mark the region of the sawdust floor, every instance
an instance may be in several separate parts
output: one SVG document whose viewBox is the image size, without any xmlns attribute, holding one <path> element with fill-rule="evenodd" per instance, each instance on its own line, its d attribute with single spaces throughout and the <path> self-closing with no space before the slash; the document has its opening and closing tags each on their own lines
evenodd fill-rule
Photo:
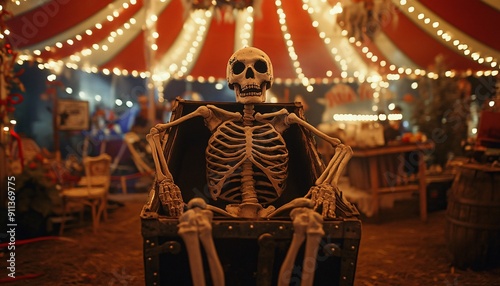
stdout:
<svg viewBox="0 0 500 286">
<path fill-rule="evenodd" d="M 69 240 L 48 240 L 18 246 L 16 250 L 16 276 L 20 278 L 24 275 L 36 277 L 6 284 L 9 285 L 144 285 L 142 251 L 142 238 L 140 232 L 139 213 L 146 198 L 146 194 L 131 194 L 117 197 L 124 205 L 110 212 L 109 220 L 103 224 L 97 234 L 92 233 L 88 225 L 70 229 L 63 236 Z M 415 213 L 407 216 L 382 220 L 377 222 L 363 221 L 362 235 L 355 280 L 355 286 L 378 285 L 438 285 L 451 286 L 474 285 L 500 285 L 500 268 L 482 272 L 464 271 L 452 268 L 448 259 L 444 231 L 446 220 L 444 210 L 430 212 L 428 223 L 421 222 Z M 1 273 L 5 273 L 5 255 L 1 260 Z M 6 279 L 6 274 L 2 274 L 1 280 Z"/>
</svg>

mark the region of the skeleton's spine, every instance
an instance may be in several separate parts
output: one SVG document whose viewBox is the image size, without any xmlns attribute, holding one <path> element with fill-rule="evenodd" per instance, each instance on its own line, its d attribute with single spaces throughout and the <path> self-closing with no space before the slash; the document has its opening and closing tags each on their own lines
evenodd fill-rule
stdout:
<svg viewBox="0 0 500 286">
<path fill-rule="evenodd" d="M 242 165 L 241 192 L 242 190 L 242 203 L 258 203 L 257 194 L 255 190 L 255 181 L 253 175 L 252 162 L 247 159 Z M 253 126 L 254 120 L 254 105 L 249 104 L 245 104 L 243 112 L 243 126 Z M 247 147 L 247 152 L 251 152 L 252 145 L 248 145 L 251 140 L 247 138 Z"/>
<path fill-rule="evenodd" d="M 254 105 L 250 104 L 246 104 L 244 105 L 243 116 L 243 125 L 246 126 L 253 126 L 254 120 L 255 120 L 254 115 Z"/>
</svg>

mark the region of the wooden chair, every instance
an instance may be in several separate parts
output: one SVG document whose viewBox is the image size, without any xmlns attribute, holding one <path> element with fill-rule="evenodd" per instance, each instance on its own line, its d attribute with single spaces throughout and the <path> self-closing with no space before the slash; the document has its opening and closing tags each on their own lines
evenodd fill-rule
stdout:
<svg viewBox="0 0 500 286">
<path fill-rule="evenodd" d="M 107 219 L 107 198 L 110 184 L 111 174 L 111 157 L 107 154 L 104 153 L 95 157 L 85 157 L 83 160 L 85 171 L 85 176 L 79 181 L 77 186 L 63 189 L 62 194 L 63 219 L 60 228 L 60 234 L 62 235 L 65 225 L 65 217 L 71 204 L 78 203 L 90 207 L 92 219 L 93 230 L 95 233 L 100 223 L 101 217 L 105 220 Z"/>
<path fill-rule="evenodd" d="M 143 173 L 152 174 L 154 173 L 154 170 L 143 160 L 141 155 L 135 147 L 134 145 L 135 143 L 140 141 L 141 140 L 138 134 L 134 132 L 129 132 L 124 134 L 124 140 L 131 154 L 132 158 L 133 161 L 137 168 L 139 172 Z"/>
</svg>

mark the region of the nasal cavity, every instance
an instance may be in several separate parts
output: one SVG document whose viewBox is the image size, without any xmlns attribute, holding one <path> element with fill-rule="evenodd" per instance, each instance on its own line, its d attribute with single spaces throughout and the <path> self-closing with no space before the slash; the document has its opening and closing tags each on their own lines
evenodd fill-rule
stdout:
<svg viewBox="0 0 500 286">
<path fill-rule="evenodd" d="M 246 77 L 247 78 L 255 78 L 255 76 L 254 72 L 252 68 L 248 68 L 246 72 L 245 78 Z"/>
</svg>

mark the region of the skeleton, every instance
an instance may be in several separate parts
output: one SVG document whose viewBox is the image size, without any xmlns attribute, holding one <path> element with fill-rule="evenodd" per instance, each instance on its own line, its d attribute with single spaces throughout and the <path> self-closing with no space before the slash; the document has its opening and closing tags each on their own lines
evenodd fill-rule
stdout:
<svg viewBox="0 0 500 286">
<path fill-rule="evenodd" d="M 281 267 L 278 282 L 278 286 L 290 285 L 291 275 L 293 270 L 295 258 L 302 243 L 306 240 L 305 255 L 306 259 L 304 261 L 301 286 L 308 286 L 313 284 L 314 278 L 313 271 L 315 268 L 316 259 L 316 254 L 318 250 L 320 241 L 322 237 L 325 233 L 322 227 L 323 219 L 321 215 L 309 208 L 301 207 L 293 209 L 290 213 L 294 227 L 294 233 L 290 247 Z"/>
<path fill-rule="evenodd" d="M 286 210 L 305 207 L 320 212 L 322 217 L 335 218 L 336 204 L 349 207 L 349 203 L 344 201 L 336 186 L 340 175 L 352 153 L 350 147 L 341 144 L 340 140 L 330 137 L 318 130 L 295 114 L 283 109 L 276 112 L 262 114 L 254 110 L 254 104 L 265 102 L 266 92 L 273 84 L 273 68 L 269 57 L 261 50 L 252 47 L 248 47 L 237 51 L 230 58 L 227 67 L 227 78 L 229 87 L 235 91 L 236 101 L 244 105 L 242 113 L 230 112 L 212 105 L 201 106 L 193 112 L 168 123 L 156 125 L 146 137 L 151 146 L 156 169 L 156 179 L 160 201 L 165 210 L 170 216 L 177 217 L 182 214 L 185 206 L 179 188 L 175 185 L 162 152 L 160 137 L 169 132 L 170 128 L 194 117 L 202 116 L 208 129 L 212 132 L 206 151 L 207 183 L 212 199 L 220 199 L 229 203 L 224 210 L 208 204 L 202 207 L 226 216 L 251 219 L 270 218 Z M 332 145 L 335 149 L 335 154 L 304 198 L 298 198 L 276 209 L 270 203 L 279 198 L 284 189 L 288 168 L 288 151 L 282 134 L 292 124 L 298 124 Z M 306 252 L 315 259 L 317 250 L 309 249 L 315 245 L 307 242 Z M 310 219 L 311 224 L 317 225 L 316 220 Z M 191 241 L 197 232 L 191 232 Z M 297 248 L 301 244 L 296 242 L 293 246 Z M 185 240 L 188 232 L 183 232 Z M 303 236 L 299 230 L 296 235 Z"/>
</svg>

